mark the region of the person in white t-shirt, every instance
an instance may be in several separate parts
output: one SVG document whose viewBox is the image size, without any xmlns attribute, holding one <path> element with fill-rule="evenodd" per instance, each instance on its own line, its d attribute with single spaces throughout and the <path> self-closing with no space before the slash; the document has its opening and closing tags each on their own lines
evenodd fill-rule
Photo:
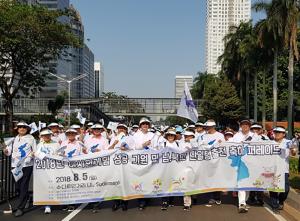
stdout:
<svg viewBox="0 0 300 221">
<path fill-rule="evenodd" d="M 133 136 L 135 150 L 144 150 L 153 149 L 154 147 L 154 139 L 153 139 L 155 135 L 151 132 L 149 132 L 149 129 L 151 126 L 150 120 L 146 118 L 141 118 L 139 124 L 139 129 Z M 139 210 L 144 210 L 148 201 L 148 199 L 143 198 L 139 198 L 141 199 L 138 199 L 138 206 Z"/>
<path fill-rule="evenodd" d="M 61 144 L 66 138 L 64 134 L 60 133 L 59 126 L 59 124 L 54 122 L 52 124 L 51 122 L 48 126 L 48 127 L 51 131 L 52 133 L 51 138 L 52 140 L 57 142 L 57 143 Z"/>
<path fill-rule="evenodd" d="M 206 133 L 202 136 L 202 140 L 198 142 L 201 144 L 206 145 L 208 145 L 205 147 L 211 147 L 215 144 L 220 143 L 225 141 L 224 135 L 216 130 L 216 124 L 214 120 L 210 119 L 206 121 L 204 125 L 205 127 Z M 217 191 L 218 192 L 213 192 L 209 193 L 210 197 L 208 204 L 206 204 L 207 207 L 211 207 L 213 204 L 220 205 L 221 205 L 221 192 Z"/>
<path fill-rule="evenodd" d="M 203 137 L 204 134 L 206 133 L 204 124 L 200 122 L 197 122 L 195 125 L 195 138 L 197 142 L 201 141 Z"/>
<path fill-rule="evenodd" d="M 16 182 L 16 189 L 19 194 L 17 201 L 16 208 L 14 215 L 15 217 L 19 217 L 23 215 L 23 211 L 25 207 L 27 201 L 29 197 L 29 187 L 30 179 L 32 174 L 34 162 L 34 153 L 36 150 L 36 142 L 34 138 L 30 133 L 31 129 L 27 123 L 23 122 L 19 122 L 17 125 L 17 130 L 18 134 L 13 140 L 3 151 L 6 156 L 11 156 L 12 160 L 11 161 L 11 167 L 14 168 L 18 167 L 22 167 L 23 176 Z"/>
<path fill-rule="evenodd" d="M 248 119 L 247 118 L 240 120 L 239 125 L 240 123 L 240 131 L 235 134 L 229 141 L 232 142 L 254 141 L 261 141 L 260 137 L 256 134 L 250 131 L 251 123 L 252 122 Z M 246 199 L 248 194 L 248 192 L 244 191 L 238 191 L 239 208 L 238 211 L 240 213 L 247 213 L 248 211 L 248 207 L 246 203 Z"/>
<path fill-rule="evenodd" d="M 176 140 L 176 132 L 175 128 L 169 128 L 165 134 L 165 137 L 166 141 L 160 144 L 159 150 L 160 149 L 168 147 L 175 148 L 179 148 L 179 142 L 180 141 Z M 166 210 L 167 210 L 169 206 L 174 206 L 174 197 L 162 197 L 162 201 L 161 210 L 165 211 Z"/>
<path fill-rule="evenodd" d="M 87 149 L 87 153 L 93 153 L 108 149 L 108 143 L 107 139 L 102 136 L 101 131 L 103 128 L 104 127 L 100 124 L 93 124 L 95 125 L 91 126 L 91 132 L 92 132 L 84 142 L 84 145 Z"/>
<path fill-rule="evenodd" d="M 52 134 L 51 130 L 47 129 L 45 129 L 40 132 L 41 141 L 37 146 L 37 150 L 35 153 L 35 157 L 42 159 L 46 156 L 53 156 L 58 155 L 58 151 L 60 147 L 60 144 L 52 138 Z M 51 207 L 49 206 L 45 206 L 45 210 L 44 213 L 46 214 L 50 214 L 51 212 Z"/>
<path fill-rule="evenodd" d="M 195 146 L 197 146 L 197 142 L 195 137 L 195 133 L 192 131 L 186 130 L 183 132 L 184 140 L 184 141 L 180 143 L 180 147 L 183 149 L 188 150 L 192 149 Z M 184 205 L 183 210 L 185 211 L 189 211 L 191 210 L 192 200 L 192 196 L 184 196 L 183 199 Z"/>
<path fill-rule="evenodd" d="M 285 170 L 285 192 L 277 193 L 279 192 L 270 192 L 270 196 L 271 206 L 274 213 L 279 213 L 280 210 L 283 210 L 285 200 L 287 199 L 290 187 L 289 184 L 289 156 L 295 156 L 296 154 L 296 146 L 293 146 L 292 142 L 289 140 L 285 139 L 286 132 L 284 127 L 282 127 L 278 126 L 273 129 L 274 135 L 274 142 L 275 142 L 281 146 L 279 147 L 283 148 L 285 159 L 285 165 L 286 163 Z"/>
</svg>

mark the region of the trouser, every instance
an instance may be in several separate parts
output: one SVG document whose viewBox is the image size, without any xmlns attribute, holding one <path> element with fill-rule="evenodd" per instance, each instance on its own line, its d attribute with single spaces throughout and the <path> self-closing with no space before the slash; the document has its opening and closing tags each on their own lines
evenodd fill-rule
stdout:
<svg viewBox="0 0 300 221">
<path fill-rule="evenodd" d="M 149 201 L 149 199 L 145 198 L 139 198 L 138 201 L 139 206 L 142 207 L 146 207 Z"/>
<path fill-rule="evenodd" d="M 33 168 L 33 166 L 29 166 L 31 167 L 25 167 L 22 169 L 23 173 L 23 175 L 16 183 L 16 189 L 19 194 L 18 200 L 17 201 L 16 208 L 19 209 L 23 210 L 29 197 L 29 187 L 30 179 L 32 174 Z"/>
<path fill-rule="evenodd" d="M 174 204 L 174 197 L 162 197 L 162 204 L 167 203 L 165 204 L 172 205 Z"/>
<path fill-rule="evenodd" d="M 184 202 L 184 206 L 186 206 L 190 207 L 192 203 L 192 197 L 190 196 L 184 196 L 183 198 Z"/>
<path fill-rule="evenodd" d="M 263 202 L 263 192 L 261 191 L 250 191 L 249 196 L 249 198 L 247 198 L 251 201 L 255 201 L 256 200 L 260 202 Z"/>
<path fill-rule="evenodd" d="M 238 195 L 239 205 L 240 207 L 243 203 L 243 205 L 246 205 L 246 200 L 248 193 L 249 192 L 243 191 L 238 191 Z"/>
<path fill-rule="evenodd" d="M 300 157 L 299 155 L 298 166 L 298 171 L 300 174 Z M 300 145 L 300 144 L 299 143 L 299 145 Z M 300 147 L 299 146 L 299 148 L 300 148 Z M 300 154 L 300 153 L 299 152 L 299 154 Z"/>
<path fill-rule="evenodd" d="M 285 200 L 287 199 L 290 187 L 289 184 L 289 175 L 287 172 L 285 175 L 285 192 L 278 193 L 276 192 L 270 192 L 270 199 L 272 208 L 276 209 L 280 206 L 278 205 L 283 205 Z"/>
</svg>

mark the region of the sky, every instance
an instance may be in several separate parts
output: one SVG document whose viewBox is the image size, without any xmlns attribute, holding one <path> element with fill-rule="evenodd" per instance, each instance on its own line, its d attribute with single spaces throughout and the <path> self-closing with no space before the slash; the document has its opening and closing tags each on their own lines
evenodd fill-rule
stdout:
<svg viewBox="0 0 300 221">
<path fill-rule="evenodd" d="M 86 42 L 95 55 L 95 61 L 99 61 L 103 63 L 105 79 L 104 83 L 106 92 L 115 92 L 121 95 L 125 95 L 129 97 L 168 98 L 175 97 L 175 75 L 191 75 L 196 76 L 198 71 L 205 71 L 205 30 L 206 0 L 70 0 L 76 9 L 80 12 L 85 30 L 85 36 Z M 254 13 L 254 20 L 260 19 L 261 15 Z"/>
</svg>

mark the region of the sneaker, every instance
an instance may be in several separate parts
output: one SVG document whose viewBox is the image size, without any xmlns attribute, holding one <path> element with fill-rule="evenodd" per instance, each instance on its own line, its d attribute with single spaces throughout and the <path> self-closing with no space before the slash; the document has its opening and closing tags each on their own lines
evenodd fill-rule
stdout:
<svg viewBox="0 0 300 221">
<path fill-rule="evenodd" d="M 246 205 L 242 204 L 239 206 L 238 212 L 241 213 L 247 213 L 248 211 L 248 209 Z"/>
<path fill-rule="evenodd" d="M 204 206 L 209 207 L 213 207 L 211 206 L 217 202 L 213 199 L 210 199 L 206 205 Z"/>
<path fill-rule="evenodd" d="M 4 208 L 3 213 L 6 214 L 12 214 L 13 212 L 13 211 L 12 207 L 9 203 L 8 206 Z"/>
<path fill-rule="evenodd" d="M 168 203 L 167 202 L 163 202 L 161 208 L 162 211 L 164 211 L 168 209 Z"/>
<path fill-rule="evenodd" d="M 115 211 L 119 209 L 120 204 L 118 203 L 114 203 L 112 207 L 112 211 Z"/>
<path fill-rule="evenodd" d="M 184 206 L 183 209 L 185 211 L 190 211 L 191 209 L 191 207 L 189 206 Z"/>
<path fill-rule="evenodd" d="M 284 206 L 283 204 L 279 204 L 278 210 L 283 210 Z"/>
<path fill-rule="evenodd" d="M 139 210 L 141 211 L 145 209 L 145 205 L 144 204 L 140 204 L 138 207 Z"/>
<path fill-rule="evenodd" d="M 70 212 L 72 212 L 76 209 L 75 208 L 74 206 L 68 206 L 68 210 L 66 211 Z"/>
<path fill-rule="evenodd" d="M 44 213 L 46 214 L 50 214 L 51 213 L 51 209 L 50 206 L 46 206 L 45 209 Z"/>
<path fill-rule="evenodd" d="M 14 214 L 15 217 L 19 217 L 23 215 L 23 211 L 21 209 L 17 209 L 15 213 Z"/>
<path fill-rule="evenodd" d="M 277 208 L 272 208 L 273 213 L 276 214 L 280 214 L 280 210 Z"/>
<path fill-rule="evenodd" d="M 127 204 L 123 202 L 121 206 L 122 207 L 122 211 L 127 211 L 128 209 Z"/>
<path fill-rule="evenodd" d="M 221 200 L 217 200 L 215 201 L 216 205 L 221 205 Z"/>
</svg>

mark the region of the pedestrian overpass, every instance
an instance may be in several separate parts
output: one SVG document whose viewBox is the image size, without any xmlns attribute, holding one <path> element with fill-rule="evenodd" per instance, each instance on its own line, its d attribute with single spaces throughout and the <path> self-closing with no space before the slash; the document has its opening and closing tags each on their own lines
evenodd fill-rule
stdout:
<svg viewBox="0 0 300 221">
<path fill-rule="evenodd" d="M 126 98 L 128 97 L 120 98 L 113 98 L 99 97 L 101 98 L 83 99 L 71 99 L 70 102 L 71 110 L 81 109 L 85 115 L 88 119 L 99 118 L 101 113 L 110 116 L 175 116 L 181 99 L 173 98 Z M 37 98 L 33 99 L 25 98 L 14 99 L 14 115 L 47 115 L 51 114 L 48 109 L 48 105 L 49 101 L 55 99 L 45 98 Z M 4 107 L 5 103 L 5 99 L 0 99 L 0 115 L 5 115 Z M 59 112 L 63 112 L 68 110 L 68 101 L 66 98 L 64 107 Z M 199 113 L 200 100 L 194 100 L 194 103 Z"/>
</svg>

